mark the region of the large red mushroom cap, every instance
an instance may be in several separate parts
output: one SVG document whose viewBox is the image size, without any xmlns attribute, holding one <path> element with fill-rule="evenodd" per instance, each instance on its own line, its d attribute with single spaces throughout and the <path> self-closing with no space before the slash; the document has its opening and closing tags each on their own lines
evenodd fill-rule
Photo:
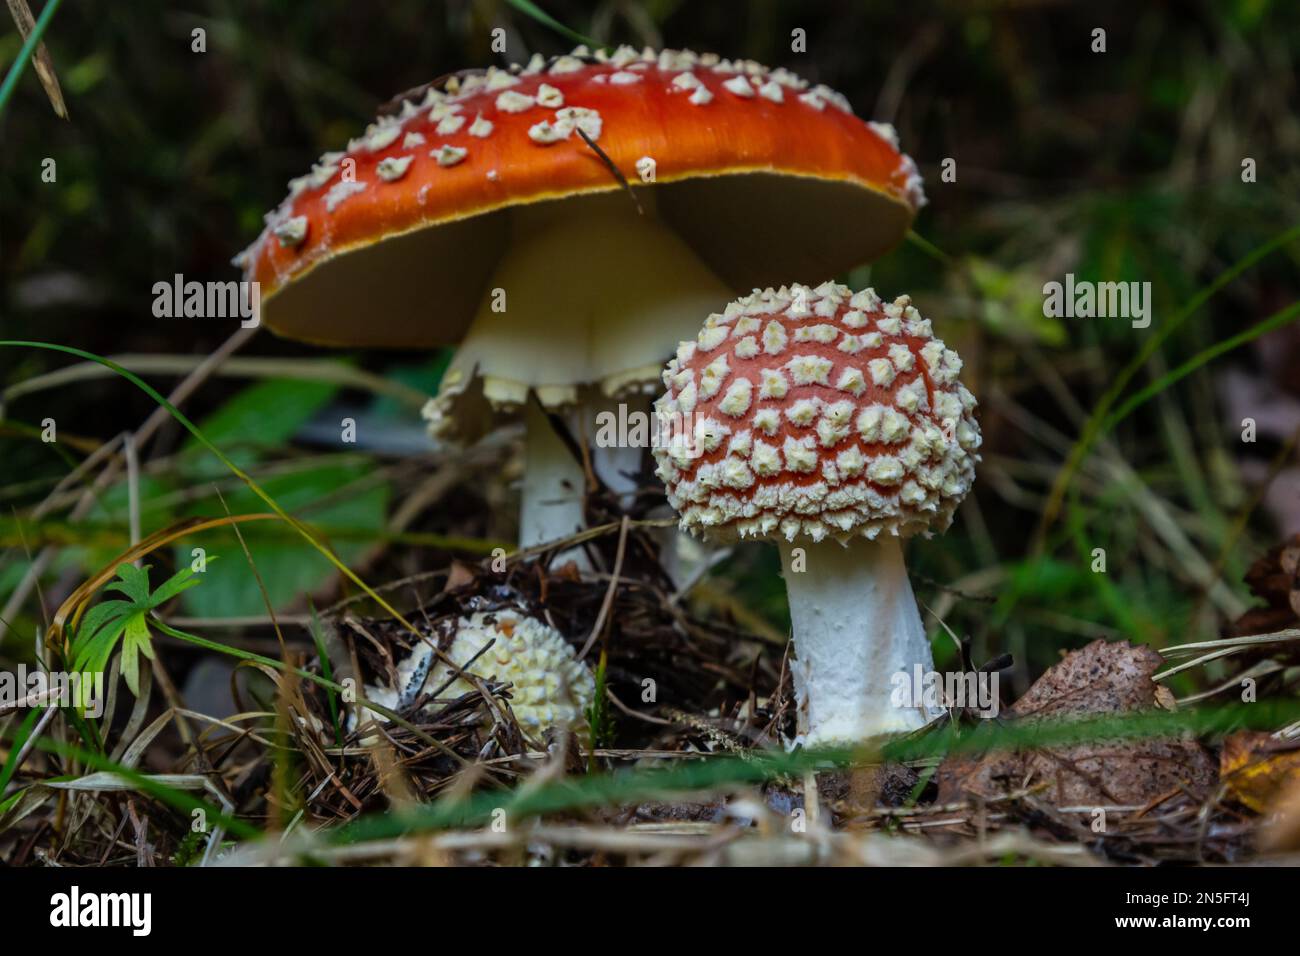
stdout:
<svg viewBox="0 0 1300 956">
<path fill-rule="evenodd" d="M 266 230 L 236 261 L 261 287 L 265 324 L 280 334 L 321 344 L 414 348 L 459 342 L 510 239 L 503 212 L 509 207 L 623 188 L 605 160 L 636 185 L 652 178 L 659 216 L 734 290 L 769 284 L 776 275 L 836 272 L 877 257 L 901 239 L 924 200 L 915 164 L 899 150 L 892 128 L 856 119 L 843 96 L 785 71 L 686 51 L 589 53 L 581 47 L 572 54 L 509 68 L 463 73 L 408 94 L 343 151 L 325 154 L 309 174 L 290 183 L 290 196 L 268 216 Z"/>
<path fill-rule="evenodd" d="M 696 341 L 683 343 L 662 376 L 668 390 L 656 406 L 667 433 L 653 451 L 683 529 L 717 540 L 757 537 L 807 538 L 905 536 L 948 528 L 954 510 L 972 485 L 980 440 L 973 395 L 956 379 L 963 365 L 904 295 L 886 304 L 870 288 L 859 293 L 830 282 L 814 288 L 798 285 L 753 293 L 708 318 Z"/>
</svg>

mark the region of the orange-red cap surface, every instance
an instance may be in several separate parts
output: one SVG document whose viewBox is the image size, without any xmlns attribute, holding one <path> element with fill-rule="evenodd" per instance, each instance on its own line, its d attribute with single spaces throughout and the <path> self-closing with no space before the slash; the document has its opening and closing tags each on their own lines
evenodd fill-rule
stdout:
<svg viewBox="0 0 1300 956">
<path fill-rule="evenodd" d="M 267 219 L 267 229 L 236 262 L 261 286 L 265 322 L 283 335 L 330 344 L 416 347 L 457 342 L 506 243 L 509 226 L 498 212 L 511 206 L 623 188 L 609 164 L 635 185 L 653 183 L 659 213 L 721 278 L 739 292 L 787 275 L 824 276 L 877 257 L 901 239 L 924 198 L 915 165 L 898 147 L 892 128 L 853 117 L 845 98 L 824 86 L 812 86 L 785 70 L 677 51 L 638 53 L 628 48 L 590 58 L 582 48 L 570 55 L 510 68 L 462 74 L 412 94 L 341 152 L 325 154 L 310 174 L 290 183 L 290 195 Z"/>
</svg>

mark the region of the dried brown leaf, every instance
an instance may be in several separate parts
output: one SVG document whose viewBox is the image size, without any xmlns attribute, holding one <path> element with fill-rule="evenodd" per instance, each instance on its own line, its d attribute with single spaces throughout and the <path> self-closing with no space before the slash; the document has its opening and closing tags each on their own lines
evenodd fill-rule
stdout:
<svg viewBox="0 0 1300 956">
<path fill-rule="evenodd" d="M 1300 741 L 1283 741 L 1268 733 L 1255 731 L 1239 731 L 1226 738 L 1220 756 L 1220 777 L 1227 786 L 1229 795 L 1245 806 L 1259 813 L 1265 812 L 1283 790 L 1290 784 L 1300 784 Z"/>
<path fill-rule="evenodd" d="M 955 802 L 970 794 L 990 799 L 1016 789 L 1048 783 L 1041 798 L 1059 806 L 1108 804 L 1141 805 L 1181 787 L 1205 792 L 1218 778 L 1212 757 L 1192 738 L 1165 738 L 1130 741 L 1093 741 L 1075 745 L 1016 753 L 997 753 L 981 757 L 951 757 L 937 771 L 940 803 Z M 1147 646 L 1097 640 L 1051 667 L 1003 716 L 1010 720 L 1078 719 L 1146 711 L 1171 705 L 1151 679 L 1163 658 Z"/>
</svg>

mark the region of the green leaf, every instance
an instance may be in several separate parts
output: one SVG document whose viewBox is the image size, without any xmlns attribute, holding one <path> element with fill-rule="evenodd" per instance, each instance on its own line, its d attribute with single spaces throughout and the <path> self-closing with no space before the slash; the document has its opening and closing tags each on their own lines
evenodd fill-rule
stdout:
<svg viewBox="0 0 1300 956">
<path fill-rule="evenodd" d="M 339 387 L 327 383 L 293 380 L 268 380 L 253 385 L 243 390 L 200 424 L 200 429 L 210 442 L 230 448 L 229 458 L 241 467 L 247 467 L 258 459 L 257 448 L 280 448 L 337 393 Z M 190 439 L 183 450 L 190 459 L 186 469 L 195 479 L 222 477 L 228 474 L 227 467 L 203 454 L 204 446 L 196 439 Z"/>
<path fill-rule="evenodd" d="M 129 613 L 135 608 L 132 603 L 121 600 L 108 600 L 102 602 L 88 612 L 83 619 L 73 640 L 72 646 L 74 653 L 95 637 L 97 632 L 112 619 Z"/>
<path fill-rule="evenodd" d="M 95 648 L 94 652 L 87 658 L 83 664 L 74 668 L 81 673 L 106 673 L 108 669 L 108 663 L 116 643 L 114 640 L 104 642 Z M 94 688 L 94 681 L 81 681 L 78 685 L 78 707 L 82 712 L 89 708 Z"/>
<path fill-rule="evenodd" d="M 16 805 L 26 791 L 25 789 L 20 789 L 10 796 L 0 801 L 0 819 Z"/>
<path fill-rule="evenodd" d="M 150 609 L 159 607 L 186 590 L 199 584 L 202 579 L 194 576 L 196 572 L 188 565 L 182 568 L 155 591 L 150 599 L 149 605 Z"/>
<path fill-rule="evenodd" d="M 139 697 L 138 652 L 142 652 L 151 659 L 153 655 L 150 645 L 150 635 L 144 613 L 140 612 L 131 616 L 127 621 L 122 650 L 121 673 L 128 687 L 134 696 Z"/>
<path fill-rule="evenodd" d="M 74 655 L 74 670 L 79 671 L 94 670 L 90 666 L 90 662 L 98 659 L 106 661 L 118 639 L 125 629 L 130 618 L 130 614 L 124 614 L 105 625 L 100 631 L 90 637 L 86 644 Z"/>
<path fill-rule="evenodd" d="M 119 566 L 116 572 L 121 581 L 111 583 L 106 586 L 105 590 L 117 590 L 127 595 L 136 607 L 146 606 L 149 599 L 149 583 L 148 566 L 140 567 L 127 563 Z"/>
<path fill-rule="evenodd" d="M 150 660 L 156 660 L 156 649 L 152 642 L 152 636 L 147 626 L 149 620 L 146 616 L 143 620 L 143 630 L 144 638 L 140 641 L 139 646 L 140 653 Z"/>
<path fill-rule="evenodd" d="M 308 524 L 328 528 L 378 532 L 384 528 L 390 488 L 379 484 L 354 491 L 349 486 L 370 474 L 370 465 L 331 464 L 266 479 L 263 487 L 288 510 Z M 286 536 L 282 528 L 260 523 L 243 526 L 242 535 L 275 610 L 282 610 L 315 590 L 334 573 L 334 567 L 304 540 Z M 253 616 L 266 613 L 262 595 L 234 532 L 224 529 L 205 533 L 203 541 L 209 552 L 228 558 L 203 571 L 204 587 L 185 592 L 182 603 L 187 613 L 199 617 Z M 341 539 L 329 542 L 344 563 L 357 559 L 372 546 L 365 540 Z M 260 510 L 260 502 L 250 494 L 238 493 L 225 498 L 232 514 Z M 188 560 L 188 551 L 177 550 L 177 560 Z"/>
<path fill-rule="evenodd" d="M 133 695 L 139 697 L 138 663 L 137 645 L 131 634 L 131 622 L 139 621 L 138 617 L 134 616 L 128 620 L 127 632 L 121 650 L 121 664 L 120 669 L 121 675 Z"/>
<path fill-rule="evenodd" d="M 108 584 L 104 590 L 117 589 L 131 596 L 132 601 L 112 600 L 103 601 L 89 611 L 73 640 L 73 669 L 83 673 L 101 673 L 106 669 L 119 638 L 123 639 L 121 651 L 121 674 L 133 695 L 139 697 L 139 655 L 155 660 L 156 653 L 149 628 L 148 612 L 199 583 L 190 567 L 183 567 L 155 591 L 150 591 L 148 565 L 140 569 L 126 563 L 118 568 L 119 581 Z M 83 681 L 78 705 L 83 710 L 87 707 L 93 686 Z"/>
<path fill-rule="evenodd" d="M 1009 592 L 1029 596 L 1047 603 L 1060 602 L 1087 589 L 1087 582 L 1092 574 L 1085 569 L 1080 569 L 1075 563 L 1060 561 L 1050 557 L 1017 563 L 1009 567 Z"/>
<path fill-rule="evenodd" d="M 17 731 L 12 740 L 8 757 L 3 767 L 0 767 L 0 795 L 5 790 L 17 768 L 17 756 L 29 738 L 32 731 L 43 711 L 44 707 L 32 707 L 24 717 Z M 0 818 L 7 810 L 12 803 L 0 803 Z"/>
</svg>

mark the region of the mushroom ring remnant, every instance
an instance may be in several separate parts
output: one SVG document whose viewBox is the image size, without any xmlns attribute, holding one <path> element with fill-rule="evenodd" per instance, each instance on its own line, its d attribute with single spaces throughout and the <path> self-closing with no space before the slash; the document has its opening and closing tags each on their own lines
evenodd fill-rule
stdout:
<svg viewBox="0 0 1300 956">
<path fill-rule="evenodd" d="M 414 348 L 460 345 L 426 414 L 438 437 L 471 441 L 504 417 L 526 411 L 528 446 L 519 539 L 525 547 L 565 537 L 582 526 L 585 472 L 537 405 L 571 414 L 571 431 L 590 439 L 602 404 L 625 403 L 645 415 L 664 360 L 704 315 L 740 291 L 814 269 L 837 272 L 876 258 L 901 241 L 924 198 L 919 174 L 889 126 L 857 119 L 843 95 L 778 68 L 689 51 L 620 49 L 610 53 L 579 48 L 568 55 L 451 76 L 402 96 L 346 149 L 325 154 L 270 215 L 260 236 L 236 261 L 261 286 L 264 323 L 279 335 L 345 347 Z M 592 468 L 617 495 L 634 493 L 644 448 L 596 448 Z"/>
<path fill-rule="evenodd" d="M 807 743 L 853 742 L 877 733 L 916 729 L 931 716 L 920 702 L 899 700 L 891 691 L 919 664 L 931 670 L 931 654 L 902 561 L 900 538 L 947 529 L 958 504 L 972 486 L 980 441 L 973 394 L 956 379 L 963 365 L 904 295 L 886 304 L 870 289 L 855 293 L 840 284 L 826 283 L 815 288 L 799 285 L 756 292 L 709 316 L 695 341 L 683 342 L 662 376 L 668 392 L 656 403 L 662 437 L 653 454 L 683 529 L 718 541 L 775 537 L 781 544 L 797 657 L 794 678 Z"/>
<path fill-rule="evenodd" d="M 533 737 L 550 728 L 571 729 L 586 737 L 586 713 L 595 697 L 595 681 L 589 669 L 575 657 L 572 647 L 559 632 L 535 618 L 510 611 L 479 612 L 458 620 L 454 639 L 443 653 L 463 674 L 436 656 L 429 643 L 421 641 L 397 667 L 397 684 L 393 687 L 366 685 L 366 699 L 396 711 L 412 706 L 423 693 L 435 693 L 442 702 L 476 691 L 464 674 L 488 681 L 510 685 L 508 705 L 521 729 Z"/>
</svg>

